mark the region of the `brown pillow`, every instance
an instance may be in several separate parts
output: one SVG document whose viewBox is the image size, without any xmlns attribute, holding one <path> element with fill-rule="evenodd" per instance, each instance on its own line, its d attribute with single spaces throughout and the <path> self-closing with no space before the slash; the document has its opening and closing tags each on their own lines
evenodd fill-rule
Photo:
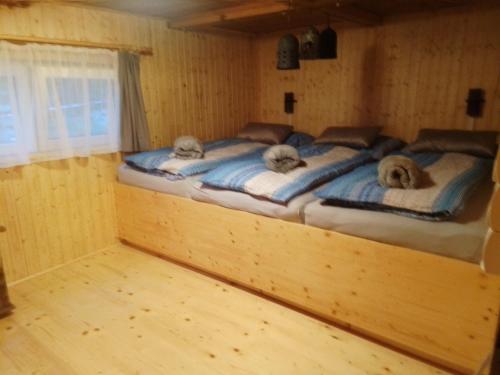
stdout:
<svg viewBox="0 0 500 375">
<path fill-rule="evenodd" d="M 475 156 L 484 157 L 495 157 L 497 150 L 497 140 L 498 132 L 494 131 L 479 131 L 457 130 L 433 129 L 421 129 L 415 142 L 408 145 L 404 151 L 419 152 L 454 152 L 470 154 Z"/>
<path fill-rule="evenodd" d="M 252 141 L 265 143 L 270 144 L 281 144 L 291 133 L 293 129 L 293 126 L 281 124 L 259 123 L 249 123 L 238 133 L 237 138 L 252 140 Z"/>
<path fill-rule="evenodd" d="M 339 145 L 357 148 L 369 148 L 374 142 L 381 130 L 381 127 L 375 126 L 371 126 L 367 127 L 330 127 L 324 130 L 322 134 L 316 139 L 315 143 L 333 143 Z"/>
</svg>

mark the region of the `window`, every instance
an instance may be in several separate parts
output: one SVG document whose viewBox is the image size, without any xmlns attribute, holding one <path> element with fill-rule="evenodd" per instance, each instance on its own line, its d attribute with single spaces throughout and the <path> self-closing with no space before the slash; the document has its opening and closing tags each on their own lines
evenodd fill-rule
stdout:
<svg viewBox="0 0 500 375">
<path fill-rule="evenodd" d="M 87 156 L 91 154 L 115 152 L 119 150 L 119 109 L 118 58 L 117 53 L 109 51 L 68 47 L 33 45 L 20 46 L 0 41 L 0 168 L 27 163 L 33 160 L 47 160 L 78 156 Z"/>
<path fill-rule="evenodd" d="M 5 145 L 10 145 L 16 143 L 16 136 L 14 122 L 14 116 L 12 108 L 10 104 L 10 97 L 9 92 L 12 92 L 14 90 L 9 90 L 9 82 L 7 76 L 0 76 L 0 144 Z"/>
</svg>

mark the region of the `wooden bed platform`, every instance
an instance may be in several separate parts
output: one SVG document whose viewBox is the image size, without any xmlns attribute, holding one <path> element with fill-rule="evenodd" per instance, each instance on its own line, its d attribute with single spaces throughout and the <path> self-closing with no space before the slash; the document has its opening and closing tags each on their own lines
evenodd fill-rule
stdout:
<svg viewBox="0 0 500 375">
<path fill-rule="evenodd" d="M 453 370 L 470 374 L 475 373 L 487 360 L 493 348 L 496 335 L 500 302 L 500 277 L 483 271 L 479 265 L 350 236 L 305 225 L 287 222 L 116 183 L 116 194 L 119 238 L 127 242 L 250 288 L 331 321 Z M 495 225 L 491 230 L 484 257 L 497 257 L 498 229 Z M 492 223 L 496 223 L 499 205 L 491 208 Z M 494 259 L 486 260 L 489 268 L 496 269 Z M 499 201 L 497 188 L 494 203 Z"/>
</svg>

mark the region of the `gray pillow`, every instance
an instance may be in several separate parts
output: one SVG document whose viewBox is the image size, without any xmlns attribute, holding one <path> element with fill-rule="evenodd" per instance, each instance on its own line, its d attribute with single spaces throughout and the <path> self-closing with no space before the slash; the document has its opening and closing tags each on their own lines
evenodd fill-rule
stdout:
<svg viewBox="0 0 500 375">
<path fill-rule="evenodd" d="M 433 129 L 421 129 L 415 142 L 408 145 L 404 151 L 417 152 L 451 152 L 464 153 L 481 157 L 495 157 L 497 150 L 497 142 L 498 132 L 494 131 L 479 131 L 457 130 Z"/>
<path fill-rule="evenodd" d="M 286 144 L 296 148 L 305 145 L 313 143 L 313 142 L 315 138 L 311 135 L 307 133 L 301 132 L 292 132 L 292 134 L 283 142 Z"/>
<path fill-rule="evenodd" d="M 322 134 L 315 140 L 315 143 L 329 143 L 356 148 L 369 148 L 374 142 L 382 128 L 377 126 L 371 126 L 367 127 L 330 127 L 324 130 Z"/>
<path fill-rule="evenodd" d="M 374 143 L 372 144 L 371 149 L 372 156 L 374 159 L 381 160 L 385 156 L 389 154 L 394 151 L 402 149 L 406 144 L 405 142 L 397 138 L 392 137 L 383 135 L 379 135 L 376 139 Z"/>
<path fill-rule="evenodd" d="M 245 139 L 268 144 L 279 144 L 283 143 L 292 132 L 293 126 L 281 124 L 261 123 L 249 123 L 238 133 L 237 138 Z"/>
</svg>

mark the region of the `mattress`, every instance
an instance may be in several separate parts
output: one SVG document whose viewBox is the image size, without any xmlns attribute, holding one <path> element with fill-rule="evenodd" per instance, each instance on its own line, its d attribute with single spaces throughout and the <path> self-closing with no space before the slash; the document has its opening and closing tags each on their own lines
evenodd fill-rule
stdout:
<svg viewBox="0 0 500 375">
<path fill-rule="evenodd" d="M 286 204 L 275 203 L 267 199 L 252 196 L 246 193 L 209 187 L 197 181 L 193 186 L 191 198 L 197 201 L 219 205 L 227 208 L 239 210 L 261 215 L 299 223 L 303 223 L 303 210 L 306 204 L 318 199 L 314 196 L 313 191 L 302 194 L 292 199 Z"/>
<path fill-rule="evenodd" d="M 193 186 L 198 179 L 199 176 L 187 177 L 188 178 L 172 181 L 167 179 L 167 178 L 139 171 L 130 167 L 125 164 L 121 164 L 118 169 L 118 179 L 121 183 L 155 191 L 187 198 L 190 198 Z"/>
<path fill-rule="evenodd" d="M 483 242 L 488 228 L 487 212 L 493 189 L 493 184 L 488 181 L 481 184 L 466 203 L 462 212 L 453 221 L 433 222 L 425 221 L 393 214 L 366 210 L 322 205 L 320 201 L 315 201 L 307 205 L 304 209 L 304 220 L 306 224 L 355 236 L 423 251 L 475 263 L 480 263 Z"/>
</svg>

